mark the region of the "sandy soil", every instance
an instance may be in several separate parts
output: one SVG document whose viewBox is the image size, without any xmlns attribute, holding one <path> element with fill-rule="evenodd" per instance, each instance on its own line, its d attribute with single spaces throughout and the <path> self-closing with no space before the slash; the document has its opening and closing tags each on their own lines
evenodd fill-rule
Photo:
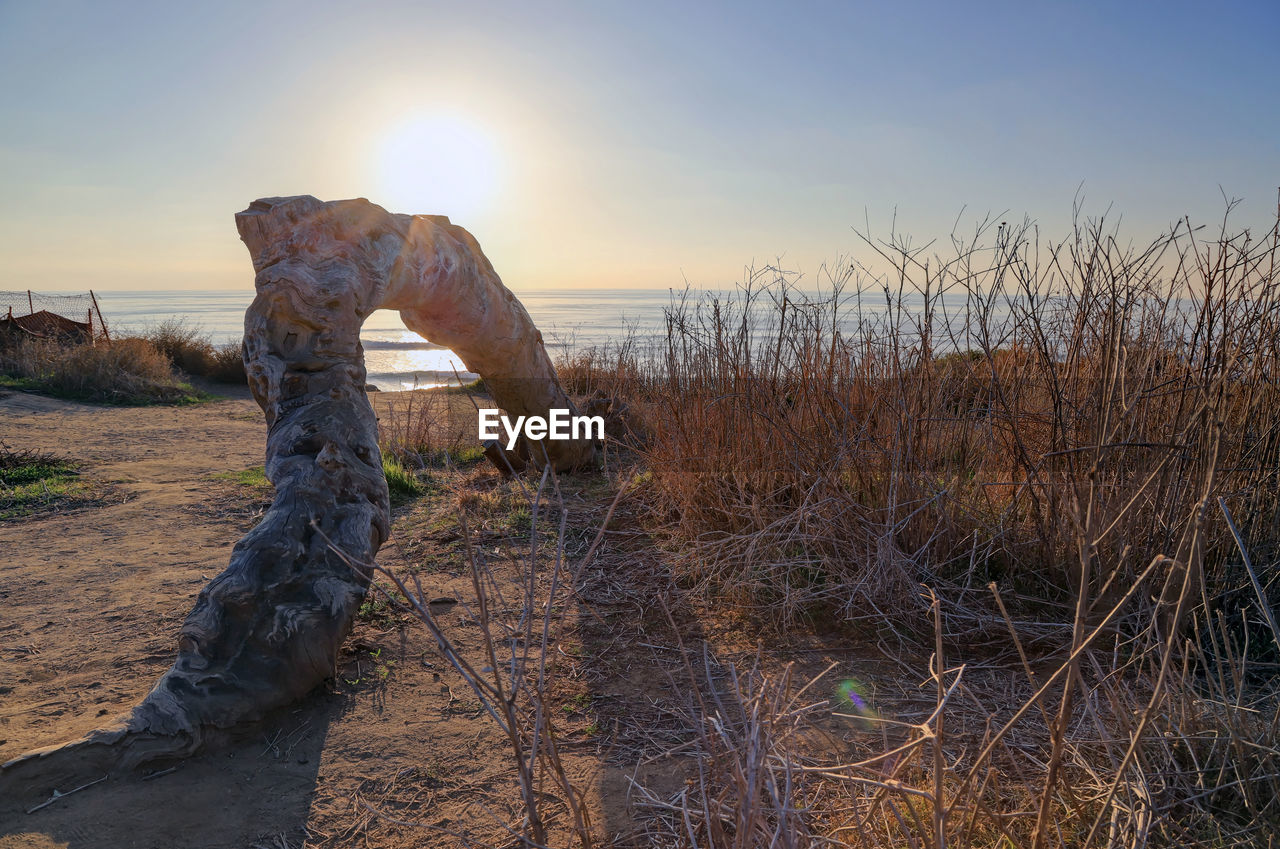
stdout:
<svg viewBox="0 0 1280 849">
<path fill-rule="evenodd" d="M 108 408 L 13 392 L 0 398 L 0 439 L 13 448 L 49 451 L 84 462 L 86 474 L 105 484 L 100 504 L 0 523 L 0 762 L 37 746 L 72 740 L 132 707 L 172 662 L 175 633 L 200 588 L 226 565 L 232 545 L 249 526 L 261 497 L 213 476 L 262 464 L 264 431 L 259 410 L 247 396 L 190 407 Z M 51 797 L 46 787 L 0 801 L 0 847 L 251 847 L 447 845 L 458 841 L 440 830 L 400 827 L 370 812 L 375 809 L 441 829 L 505 842 L 494 820 L 515 818 L 514 785 L 502 737 L 421 628 L 378 618 L 360 622 L 346 648 L 340 678 L 240 739 L 161 774 L 112 778 L 29 814 L 25 812 Z M 581 695 L 561 721 L 571 769 L 587 773 L 600 828 L 616 834 L 628 824 L 608 820 L 626 804 L 602 800 L 626 792 L 624 774 L 601 758 L 596 718 Z M 409 551 L 416 562 L 449 562 L 422 527 L 438 530 L 437 505 L 423 498 L 415 508 L 397 510 L 396 534 L 382 558 L 394 568 Z M 470 587 L 445 568 L 423 576 L 430 593 L 466 598 Z M 465 644 L 474 625 L 460 613 L 446 615 Z M 625 704 L 627 693 L 614 693 L 615 704 Z M 393 659 L 385 679 L 378 670 Z"/>
<path fill-rule="evenodd" d="M 269 500 L 269 492 L 214 477 L 261 465 L 265 434 L 260 412 L 247 395 L 190 407 L 108 408 L 14 392 L 0 397 L 0 440 L 15 449 L 37 449 L 80 460 L 103 496 L 97 504 L 0 523 L 0 762 L 40 746 L 72 740 L 131 708 L 173 661 L 176 632 L 202 586 L 226 566 L 232 546 Z M 504 738 L 419 622 L 385 609 L 361 617 L 345 647 L 338 677 L 297 704 L 215 749 L 160 771 L 111 778 L 28 813 L 51 798 L 51 787 L 31 787 L 0 801 L 0 849 L 299 847 L 508 845 L 520 815 L 512 759 Z M 566 638 L 553 658 L 556 678 L 552 705 L 566 768 L 585 793 L 595 828 L 606 844 L 645 846 L 631 790 L 637 782 L 664 799 L 681 790 L 692 766 L 677 755 L 691 737 L 690 687 L 678 644 L 703 668 L 703 644 L 740 665 L 798 660 L 800 679 L 865 653 L 857 647 L 791 640 L 786 658 L 748 633 L 673 612 L 682 635 L 677 639 L 654 585 L 654 549 L 625 502 L 579 591 Z M 480 510 L 471 537 L 497 560 L 510 556 L 510 586 L 521 579 L 516 553 L 526 532 L 509 526 L 512 489 L 484 464 L 458 475 L 444 490 L 398 508 L 379 562 L 398 572 L 417 571 L 426 595 L 457 598 L 439 617 L 461 650 L 475 655 L 480 643 L 455 513 L 458 503 L 496 504 L 491 521 Z M 570 517 L 565 557 L 581 558 L 612 499 L 613 488 L 600 474 L 561 480 Z M 396 392 L 371 396 L 380 416 L 389 417 Z M 832 726 L 832 745 L 843 749 L 847 721 Z"/>
</svg>

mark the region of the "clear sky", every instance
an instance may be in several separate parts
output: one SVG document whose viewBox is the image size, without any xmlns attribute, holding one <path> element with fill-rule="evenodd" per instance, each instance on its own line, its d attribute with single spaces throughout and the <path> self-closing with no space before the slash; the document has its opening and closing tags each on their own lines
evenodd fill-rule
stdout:
<svg viewBox="0 0 1280 849">
<path fill-rule="evenodd" d="M 1051 235 L 1065 232 L 1079 186 L 1090 214 L 1113 207 L 1136 238 L 1147 238 L 1185 214 L 1211 224 L 1223 213 L 1222 193 L 1243 199 L 1239 223 L 1266 225 L 1280 185 L 1280 0 L 1225 2 L 708 2 L 268 2 L 157 3 L 0 0 L 0 289 L 128 289 L 249 287 L 252 272 L 231 217 L 256 197 L 308 193 L 327 199 L 364 196 L 397 212 L 444 213 L 474 232 L 511 288 L 721 286 L 741 279 L 744 265 L 782 262 L 811 276 L 823 260 L 859 250 L 854 226 L 883 234 L 893 222 L 920 241 L 948 235 L 958 214 L 1033 218 Z"/>
</svg>

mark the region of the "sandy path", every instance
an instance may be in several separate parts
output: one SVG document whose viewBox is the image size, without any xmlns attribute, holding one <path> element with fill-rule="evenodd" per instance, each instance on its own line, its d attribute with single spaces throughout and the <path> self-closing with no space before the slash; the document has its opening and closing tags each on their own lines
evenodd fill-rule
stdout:
<svg viewBox="0 0 1280 849">
<path fill-rule="evenodd" d="M 229 523 L 199 514 L 212 475 L 261 463 L 263 430 L 260 414 L 251 400 L 229 400 L 190 407 L 109 408 L 78 404 L 22 393 L 0 397 L 0 439 L 11 448 L 47 451 L 85 463 L 85 474 L 111 483 L 109 501 L 102 506 L 0 523 L 0 547 L 4 563 L 0 578 L 0 712 L 0 760 L 32 747 L 78 736 L 98 725 L 101 716 L 126 711 L 172 661 L 173 635 L 207 578 L 223 569 L 237 535 Z M 93 660 L 86 658 L 85 643 L 94 643 Z"/>
<path fill-rule="evenodd" d="M 74 739 L 133 706 L 172 662 L 176 631 L 202 585 L 224 568 L 242 526 L 207 506 L 212 474 L 261 464 L 264 428 L 257 406 L 246 397 L 187 407 L 112 408 L 77 404 L 18 392 L 0 398 L 0 440 L 12 448 L 48 451 L 83 462 L 85 474 L 110 484 L 107 504 L 0 524 L 0 761 L 31 748 Z M 262 774 L 276 762 L 258 762 L 250 773 L 228 771 L 224 763 L 196 763 L 180 782 L 139 784 L 139 779 L 103 785 L 30 815 L 22 813 L 30 800 L 0 800 L 0 847 L 248 846 L 255 835 L 284 831 L 304 816 L 316 769 L 296 766 L 297 776 Z M 193 825 L 231 809 L 236 819 L 205 830 Z"/>
<path fill-rule="evenodd" d="M 262 464 L 265 434 L 261 413 L 247 396 L 189 407 L 110 408 L 84 405 L 16 392 L 0 397 L 0 439 L 11 448 L 49 451 L 84 462 L 87 476 L 110 483 L 106 504 L 0 523 L 0 761 L 39 746 L 73 740 L 133 706 L 174 660 L 176 632 L 202 586 L 227 565 L 232 546 L 250 524 L 243 508 L 254 497 L 211 476 Z M 233 741 L 149 781 L 142 773 L 114 778 L 32 813 L 25 811 L 50 797 L 48 788 L 24 788 L 23 798 L 0 798 L 0 849 L 144 849 L 344 846 L 369 820 L 351 801 L 358 796 L 413 784 L 426 796 L 401 812 L 465 830 L 486 819 L 475 807 L 477 794 L 506 793 L 509 781 L 496 728 L 452 695 L 466 689 L 441 663 L 423 631 L 386 631 L 359 624 L 345 648 L 339 679 Z M 456 576 L 441 573 L 428 582 L 441 594 L 460 594 L 466 587 Z M 422 846 L 420 831 L 401 841 L 385 833 L 377 846 Z M 372 674 L 376 657 L 397 662 L 389 681 Z M 398 561 L 398 545 L 387 546 L 383 560 Z"/>
<path fill-rule="evenodd" d="M 176 633 L 200 589 L 227 564 L 232 546 L 251 525 L 247 510 L 261 495 L 213 478 L 214 474 L 261 465 L 266 432 L 258 408 L 247 396 L 189 407 L 107 408 L 13 392 L 0 398 L 0 439 L 12 448 L 49 451 L 84 462 L 86 475 L 109 484 L 104 504 L 0 523 L 0 760 L 36 747 L 73 740 L 133 706 L 174 660 Z M 117 776 L 28 815 L 28 809 L 49 799 L 50 788 L 23 787 L 18 798 L 0 798 L 0 849 L 234 849 L 365 846 L 387 849 L 456 844 L 444 831 L 477 832 L 501 844 L 507 838 L 494 820 L 517 821 L 514 778 L 506 742 L 422 628 L 361 620 L 344 648 L 337 679 L 240 736 L 151 779 L 144 773 Z M 478 651 L 479 628 L 465 612 L 471 585 L 440 510 L 452 514 L 451 497 L 441 494 L 398 508 L 379 561 L 397 570 L 419 564 L 427 597 L 450 596 L 465 602 L 440 620 L 466 654 Z M 588 790 L 596 821 L 612 832 L 628 825 L 622 814 L 630 769 L 604 765 L 601 739 L 588 730 L 592 713 L 571 704 L 558 712 L 566 760 Z M 596 688 L 607 704 L 632 704 L 639 696 L 625 652 L 617 657 L 621 680 L 602 680 Z M 400 827 L 371 815 L 366 804 L 429 827 Z M 567 676 L 579 677 L 581 660 L 564 654 Z M 475 496 L 497 483 L 480 468 Z M 372 401 L 383 416 L 392 400 L 383 392 Z M 477 528 L 478 537 L 510 546 L 511 542 Z M 659 763 L 645 772 L 671 769 Z"/>
</svg>

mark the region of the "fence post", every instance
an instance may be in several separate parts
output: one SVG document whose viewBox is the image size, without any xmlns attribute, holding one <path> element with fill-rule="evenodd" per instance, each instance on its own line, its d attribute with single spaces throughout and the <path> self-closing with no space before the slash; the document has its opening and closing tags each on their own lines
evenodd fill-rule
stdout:
<svg viewBox="0 0 1280 849">
<path fill-rule="evenodd" d="M 100 307 L 92 290 L 90 288 L 89 293 L 94 309 L 97 313 L 103 337 L 108 342 L 110 342 L 109 333 L 104 319 L 101 312 Z"/>
</svg>

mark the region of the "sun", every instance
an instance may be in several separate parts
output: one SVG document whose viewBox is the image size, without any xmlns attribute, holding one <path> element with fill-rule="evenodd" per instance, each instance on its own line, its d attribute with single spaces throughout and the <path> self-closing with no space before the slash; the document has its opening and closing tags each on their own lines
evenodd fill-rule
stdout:
<svg viewBox="0 0 1280 849">
<path fill-rule="evenodd" d="M 392 127 L 384 137 L 377 152 L 377 162 L 380 197 L 392 212 L 447 215 L 452 221 L 466 226 L 468 221 L 487 211 L 497 194 L 499 183 L 500 158 L 492 137 L 481 128 L 458 116 L 447 114 L 417 115 Z"/>
</svg>

